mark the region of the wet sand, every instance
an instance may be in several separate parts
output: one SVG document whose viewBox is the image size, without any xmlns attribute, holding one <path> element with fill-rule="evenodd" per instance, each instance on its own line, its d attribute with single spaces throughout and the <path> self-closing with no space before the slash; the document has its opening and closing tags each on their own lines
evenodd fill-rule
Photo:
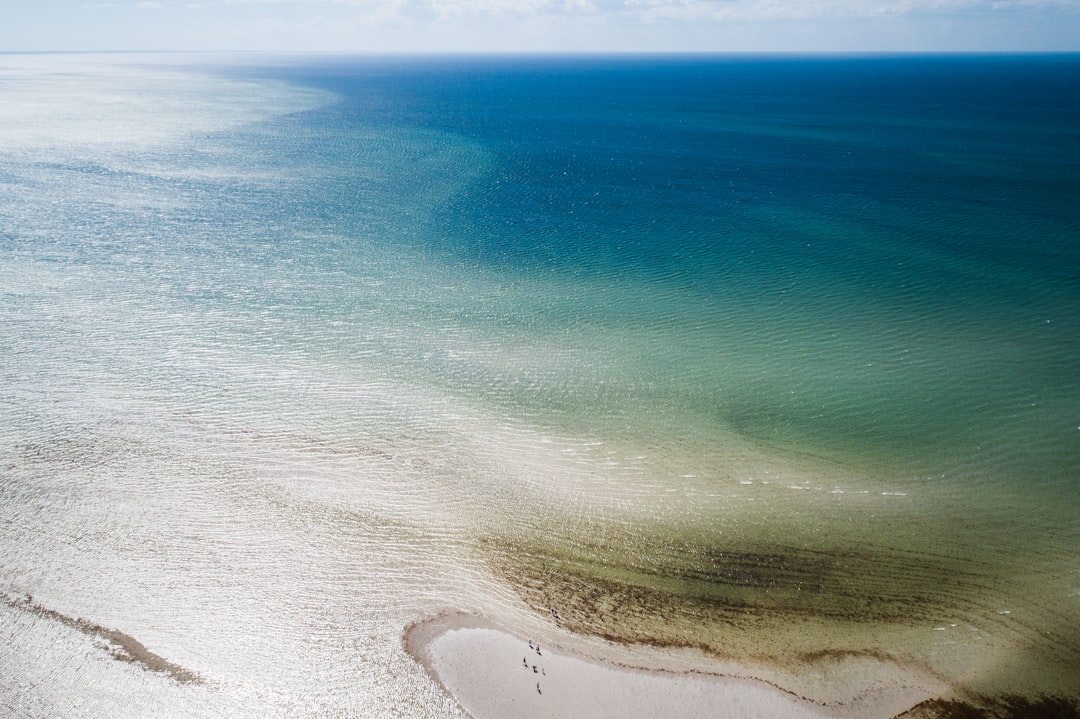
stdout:
<svg viewBox="0 0 1080 719">
<path fill-rule="evenodd" d="M 812 719 L 830 717 L 860 717 L 864 719 L 891 719 L 933 696 L 933 687 L 912 684 L 909 678 L 897 677 L 894 683 L 877 678 L 852 696 L 848 688 L 839 689 L 831 702 L 811 700 L 749 673 L 718 671 L 634 667 L 586 657 L 536 638 L 523 638 L 484 618 L 459 614 L 435 618 L 409 627 L 405 637 L 406 649 L 458 703 L 475 719 L 562 717 L 617 717 L 621 719 L 688 716 L 737 717 L 741 719 Z"/>
</svg>

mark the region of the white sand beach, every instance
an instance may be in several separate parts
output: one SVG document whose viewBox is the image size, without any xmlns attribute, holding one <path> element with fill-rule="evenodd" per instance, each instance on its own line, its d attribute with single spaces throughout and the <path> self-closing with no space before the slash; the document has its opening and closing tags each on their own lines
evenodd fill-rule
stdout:
<svg viewBox="0 0 1080 719">
<path fill-rule="evenodd" d="M 643 669 L 587 658 L 536 639 L 523 638 L 481 617 L 451 614 L 412 626 L 406 633 L 406 648 L 465 710 L 476 719 L 574 717 L 634 719 L 649 717 L 737 717 L 741 719 L 804 719 L 857 716 L 866 719 L 890 719 L 930 697 L 931 687 L 913 685 L 906 677 L 893 683 L 877 680 L 855 696 L 838 697 L 829 703 L 811 700 L 762 679 L 708 672 Z"/>
</svg>

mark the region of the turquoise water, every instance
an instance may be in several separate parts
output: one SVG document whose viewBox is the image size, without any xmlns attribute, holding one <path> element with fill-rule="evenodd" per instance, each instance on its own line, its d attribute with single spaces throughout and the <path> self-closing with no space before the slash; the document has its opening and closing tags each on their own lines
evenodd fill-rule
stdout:
<svg viewBox="0 0 1080 719">
<path fill-rule="evenodd" d="M 484 378 L 483 394 L 524 410 L 552 411 L 566 422 L 627 421 L 640 401 L 663 415 L 642 421 L 641 430 L 725 427 L 770 441 L 890 462 L 913 477 L 980 467 L 986 476 L 1035 488 L 1074 480 L 1077 463 L 1075 353 L 1078 250 L 1075 214 L 1077 137 L 1071 59 L 924 59 L 920 60 L 536 61 L 419 63 L 393 67 L 313 68 L 295 71 L 347 99 L 311 120 L 318 136 L 288 140 L 293 151 L 337 169 L 334 177 L 313 181 L 311 214 L 347 236 L 377 236 L 393 246 L 516 282 L 557 281 L 557 295 L 508 290 L 500 298 L 468 297 L 432 308 L 442 322 L 513 342 L 518 335 L 571 341 L 610 331 L 613 345 L 590 354 L 578 373 L 553 372 L 524 397 L 512 389 L 513 370 L 493 378 L 463 377 L 462 393 Z M 372 147 L 345 148 L 357 123 L 370 132 L 419 132 L 401 157 L 379 143 L 377 162 L 402 162 L 401 173 L 371 181 Z M 425 211 L 420 222 L 398 204 L 416 199 Z M 1020 453 L 1012 461 L 982 460 L 977 453 Z M 434 380 L 454 385 L 455 374 L 434 372 Z M 611 387 L 600 396 L 594 386 L 600 377 Z M 384 182 L 398 197 L 387 203 Z"/>
<path fill-rule="evenodd" d="M 655 608 L 693 604 L 687 619 L 715 645 L 762 646 L 779 662 L 839 646 L 925 665 L 978 693 L 1079 693 L 1073 673 L 1080 651 L 1080 230 L 1080 60 L 1052 57 L 267 59 L 225 63 L 64 65 L 61 58 L 5 59 L 0 161 L 2 536 L 11 556 L 0 563 L 7 624 L 28 624 L 26 646 L 6 654 L 8 704 L 30 717 L 80 696 L 90 716 L 108 711 L 77 682 L 44 692 L 65 661 L 170 713 L 289 712 L 309 693 L 319 711 L 440 713 L 437 688 L 384 643 L 418 614 L 448 605 L 511 614 L 547 601 L 539 583 L 575 592 L 592 580 L 642 601 L 642 638 L 684 644 Z M 69 628 L 20 609 L 25 594 L 48 610 L 132 633 L 155 652 L 225 685 L 189 705 L 149 679 L 131 679 Z M 567 598 L 578 631 L 611 633 L 613 618 Z M 61 639 L 74 659 L 19 663 Z M 722 613 L 735 605 L 761 613 L 754 627 Z M 410 678 L 407 689 L 386 684 L 386 668 Z M 691 582 L 691 592 L 661 590 L 672 577 Z M 295 666 L 269 646 L 291 645 Z M 241 650 L 206 649 L 227 638 Z M 814 600 L 791 594 L 813 584 Z"/>
</svg>

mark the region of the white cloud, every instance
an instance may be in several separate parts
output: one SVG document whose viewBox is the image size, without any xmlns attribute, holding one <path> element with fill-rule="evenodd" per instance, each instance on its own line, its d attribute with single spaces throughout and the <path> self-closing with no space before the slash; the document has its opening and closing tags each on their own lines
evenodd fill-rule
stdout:
<svg viewBox="0 0 1080 719">
<path fill-rule="evenodd" d="M 543 51 L 615 50 L 626 51 L 679 50 L 706 51 L 777 50 L 1010 49 L 1063 49 L 1077 47 L 1069 32 L 1080 12 L 1080 0 L 82 0 L 87 8 L 130 7 L 156 8 L 187 9 L 188 25 L 181 22 L 171 29 L 173 43 L 180 29 L 187 31 L 185 45 L 265 49 L 450 50 Z M 144 35 L 116 45 L 142 47 Z"/>
<path fill-rule="evenodd" d="M 465 21 L 471 18 L 523 18 L 593 15 L 603 18 L 645 21 L 666 20 L 681 21 L 728 21 L 797 20 L 813 18 L 867 18 L 917 14 L 929 15 L 966 11 L 1050 8 L 1061 10 L 1080 9 L 1080 0 L 223 0 L 226 5 L 266 5 L 304 7 L 356 7 L 379 16 L 393 15 L 399 17 L 434 18 L 440 21 Z"/>
<path fill-rule="evenodd" d="M 377 12 L 384 12 L 388 10 L 398 9 L 409 4 L 408 0 L 224 0 L 224 5 L 310 5 L 360 7 L 371 9 Z"/>
<path fill-rule="evenodd" d="M 472 16 L 483 15 L 503 15 L 507 14 L 525 17 L 537 15 L 553 3 L 549 0 L 432 0 L 431 5 L 432 10 L 437 17 L 442 20 L 455 19 Z"/>
<path fill-rule="evenodd" d="M 325 4 L 334 0 L 224 0 L 224 5 L 273 5 L 296 4 Z"/>
<path fill-rule="evenodd" d="M 800 2 L 789 0 L 624 0 L 624 7 L 646 20 L 671 19 L 694 20 L 798 20 L 816 18 L 866 18 L 911 15 L 936 15 L 961 12 L 973 12 L 1023 8 L 1080 9 L 1080 0 L 805 0 Z"/>
<path fill-rule="evenodd" d="M 225 5 L 331 5 L 353 7 L 362 7 L 377 13 L 394 12 L 420 17 L 435 15 L 440 18 L 462 18 L 503 15 L 508 16 L 531 17 L 542 14 L 551 14 L 595 12 L 596 8 L 592 0 L 224 0 Z"/>
<path fill-rule="evenodd" d="M 1080 12 L 1080 0 L 1001 0 L 991 3 L 992 9 L 1019 9 L 1042 8 L 1062 10 L 1070 10 Z"/>
</svg>

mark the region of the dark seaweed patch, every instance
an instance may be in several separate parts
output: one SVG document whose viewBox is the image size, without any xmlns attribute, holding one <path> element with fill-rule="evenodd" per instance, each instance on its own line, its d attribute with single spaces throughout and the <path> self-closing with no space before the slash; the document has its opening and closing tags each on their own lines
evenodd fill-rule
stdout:
<svg viewBox="0 0 1080 719">
<path fill-rule="evenodd" d="M 1080 704 L 1070 698 L 1055 696 L 1043 696 L 1032 698 L 1014 695 L 995 698 L 982 697 L 968 701 L 937 699 L 924 702 L 903 715 L 898 719 L 1080 719 Z"/>
<path fill-rule="evenodd" d="M 620 554 L 616 548 L 592 546 L 575 549 L 493 541 L 489 555 L 496 571 L 510 581 L 527 600 L 538 606 L 562 606 L 568 621 L 580 621 L 583 630 L 608 636 L 635 617 L 660 619 L 658 630 L 671 625 L 673 616 L 683 615 L 697 627 L 693 634 L 699 638 L 701 625 L 747 623 L 756 617 L 779 616 L 909 625 L 937 620 L 950 598 L 964 594 L 973 580 L 964 568 L 947 561 L 900 555 L 875 556 L 869 553 L 824 551 L 778 545 L 758 550 L 737 549 L 682 542 L 642 541 L 632 551 Z"/>
</svg>

